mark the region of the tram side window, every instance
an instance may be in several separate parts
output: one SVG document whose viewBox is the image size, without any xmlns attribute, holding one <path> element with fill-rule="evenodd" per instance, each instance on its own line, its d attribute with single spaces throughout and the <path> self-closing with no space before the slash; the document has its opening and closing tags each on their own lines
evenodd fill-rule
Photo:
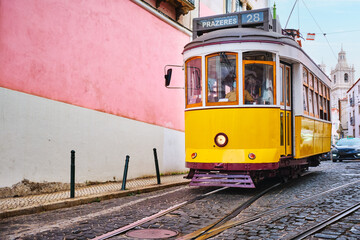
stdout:
<svg viewBox="0 0 360 240">
<path fill-rule="evenodd" d="M 186 70 L 185 68 L 186 74 L 186 103 L 187 107 L 190 107 L 201 106 L 202 96 L 201 75 L 201 59 L 200 57 L 196 57 L 191 59 L 186 62 Z"/>
<path fill-rule="evenodd" d="M 285 101 L 284 89 L 286 85 L 285 82 L 284 71 L 285 66 L 282 63 L 280 67 L 280 73 L 281 71 L 279 78 L 280 76 L 280 99 L 281 105 L 284 105 Z"/>
<path fill-rule="evenodd" d="M 223 52 L 207 56 L 206 61 L 207 70 L 206 74 L 207 78 L 207 85 L 206 104 L 210 106 L 213 105 L 229 105 L 238 103 L 237 84 L 237 55 L 234 53 L 227 53 Z"/>
<path fill-rule="evenodd" d="M 308 72 L 306 68 L 304 66 L 303 71 L 303 104 L 304 112 L 305 114 L 309 114 L 309 110 L 310 110 L 309 104 L 312 104 L 312 98 L 310 102 L 308 88 Z M 312 107 L 311 110 L 312 112 Z"/>
<path fill-rule="evenodd" d="M 289 107 L 290 105 L 291 99 L 290 101 L 291 95 L 291 70 L 289 66 L 286 66 L 285 77 L 286 89 L 285 87 L 286 91 L 286 103 Z"/>
<path fill-rule="evenodd" d="M 244 97 L 244 103 L 246 104 L 269 105 L 273 105 L 275 101 L 274 84 L 274 63 L 272 62 L 260 61 L 258 64 L 257 62 L 244 60 L 245 67 L 244 78 L 244 89 L 243 93 Z"/>
<path fill-rule="evenodd" d="M 282 64 L 280 66 L 280 104 L 283 105 L 284 105 L 286 100 L 286 106 L 290 106 L 290 98 L 291 90 L 290 92 L 291 86 L 290 88 L 291 80 L 291 70 L 289 66 L 284 66 L 286 65 Z"/>
</svg>

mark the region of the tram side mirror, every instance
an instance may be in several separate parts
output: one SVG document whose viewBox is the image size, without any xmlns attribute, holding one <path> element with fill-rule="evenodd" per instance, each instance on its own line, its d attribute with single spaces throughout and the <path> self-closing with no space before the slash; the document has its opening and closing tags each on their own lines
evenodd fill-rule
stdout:
<svg viewBox="0 0 360 240">
<path fill-rule="evenodd" d="M 172 69 L 170 69 L 172 68 L 168 69 L 164 77 L 165 77 L 165 86 L 167 87 L 169 86 L 171 81 Z"/>
</svg>

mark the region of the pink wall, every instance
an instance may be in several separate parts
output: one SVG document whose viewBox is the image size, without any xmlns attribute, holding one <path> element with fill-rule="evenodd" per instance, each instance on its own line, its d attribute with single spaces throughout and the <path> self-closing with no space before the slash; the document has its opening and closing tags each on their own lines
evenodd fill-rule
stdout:
<svg viewBox="0 0 360 240">
<path fill-rule="evenodd" d="M 61 0 L 0 0 L 0 87 L 11 89 L 83 107 L 178 130 L 183 130 L 184 126 L 183 116 L 184 94 L 183 90 L 169 90 L 164 87 L 163 69 L 166 64 L 181 64 L 183 46 L 189 41 L 189 37 L 167 24 L 129 0 L 91 0 L 83 1 Z M 178 75 L 174 81 L 178 84 L 183 84 L 182 75 Z"/>
<path fill-rule="evenodd" d="M 216 15 L 216 13 L 206 5 L 204 4 L 200 1 L 200 16 L 198 17 L 205 17 L 209 16 Z M 221 5 L 224 3 L 220 3 Z"/>
</svg>

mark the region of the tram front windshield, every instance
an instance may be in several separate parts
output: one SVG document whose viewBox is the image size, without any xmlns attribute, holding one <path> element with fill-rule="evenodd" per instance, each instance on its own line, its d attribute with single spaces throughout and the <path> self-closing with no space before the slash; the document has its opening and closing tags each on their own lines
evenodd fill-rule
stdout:
<svg viewBox="0 0 360 240">
<path fill-rule="evenodd" d="M 234 105 L 242 104 L 247 105 L 273 105 L 276 103 L 275 82 L 275 63 L 272 59 L 271 55 L 268 56 L 263 54 L 258 56 L 264 56 L 259 60 L 257 55 L 251 56 L 245 55 L 241 65 L 243 66 L 242 81 L 239 82 L 238 75 L 239 62 L 237 53 L 223 52 L 212 54 L 205 57 L 206 74 L 205 89 L 205 106 Z M 195 57 L 186 61 L 186 108 L 203 106 L 202 100 L 201 67 L 201 57 Z M 238 97 L 242 93 L 243 100 Z"/>
<path fill-rule="evenodd" d="M 274 82 L 273 84 L 274 72 L 273 65 L 271 65 L 260 63 L 254 63 L 246 64 L 246 60 L 245 62 L 244 87 L 244 92 L 243 90 L 244 98 L 244 103 L 247 104 L 272 105 L 274 104 Z"/>
</svg>

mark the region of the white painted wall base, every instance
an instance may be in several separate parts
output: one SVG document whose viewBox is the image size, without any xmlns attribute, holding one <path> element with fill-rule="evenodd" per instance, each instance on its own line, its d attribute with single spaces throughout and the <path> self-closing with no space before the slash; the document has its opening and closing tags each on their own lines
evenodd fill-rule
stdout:
<svg viewBox="0 0 360 240">
<path fill-rule="evenodd" d="M 156 175 L 153 154 L 153 148 L 157 148 L 160 168 L 161 173 L 185 171 L 184 162 L 185 157 L 184 136 L 183 132 L 169 129 L 92 110 L 87 109 L 6 89 L 0 87 L 0 187 L 10 186 L 24 179 L 39 182 L 47 181 L 70 182 L 70 150 L 76 150 L 76 182 L 95 181 L 122 180 L 123 172 L 126 154 L 130 156 L 128 179 L 152 175 Z"/>
</svg>

